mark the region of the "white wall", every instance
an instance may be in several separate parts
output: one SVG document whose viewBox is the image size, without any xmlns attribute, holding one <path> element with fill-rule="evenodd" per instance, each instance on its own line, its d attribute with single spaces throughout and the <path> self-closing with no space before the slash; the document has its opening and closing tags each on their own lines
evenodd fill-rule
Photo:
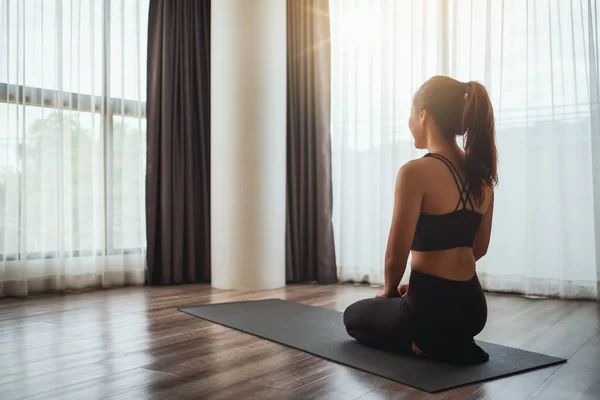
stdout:
<svg viewBox="0 0 600 400">
<path fill-rule="evenodd" d="M 286 174 L 286 0 L 218 0 L 211 5 L 211 208 L 212 284 L 214 288 L 241 290 L 263 290 L 285 286 L 285 196 Z"/>
</svg>

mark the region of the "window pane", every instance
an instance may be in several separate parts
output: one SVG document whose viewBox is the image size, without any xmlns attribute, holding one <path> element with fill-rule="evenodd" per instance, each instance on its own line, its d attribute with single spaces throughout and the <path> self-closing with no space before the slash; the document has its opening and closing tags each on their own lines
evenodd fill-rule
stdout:
<svg viewBox="0 0 600 400">
<path fill-rule="evenodd" d="M 25 249 L 31 259 L 45 255 L 56 255 L 58 251 L 91 253 L 95 250 L 103 248 L 104 241 L 103 200 L 103 144 L 101 139 L 99 115 L 95 114 L 27 106 L 0 104 L 0 122 L 9 129 L 0 131 L 11 133 L 0 136 L 1 163 L 0 168 L 0 222 L 0 252 L 14 255 Z M 23 212 L 25 236 L 20 237 L 19 214 Z"/>
<path fill-rule="evenodd" d="M 485 84 L 490 92 L 499 123 L 514 126 L 525 126 L 534 124 L 539 121 L 564 120 L 576 122 L 589 116 L 590 87 L 587 68 L 589 55 L 588 24 L 582 18 L 590 12 L 587 8 L 587 2 L 536 1 L 532 2 L 515 1 L 493 2 L 460 1 L 454 0 L 449 3 L 450 45 L 451 71 L 454 77 L 463 80 L 478 80 Z M 485 43 L 489 35 L 489 46 Z M 489 72 L 486 77 L 486 66 Z M 487 4 L 492 8 L 488 11 Z"/>
<path fill-rule="evenodd" d="M 145 187 L 146 139 L 146 120 L 142 118 L 113 116 L 113 126 L 111 163 L 112 171 L 111 195 L 112 205 L 112 250 L 124 250 L 139 249 L 145 246 L 145 217 L 144 213 Z"/>
<path fill-rule="evenodd" d="M 11 1 L 4 0 L 0 5 L 0 54 L 8 55 L 0 60 L 0 82 L 78 93 L 101 95 L 102 83 L 102 2 L 93 0 L 33 0 Z"/>
<path fill-rule="evenodd" d="M 19 238 L 19 199 L 18 192 L 19 184 L 17 155 L 18 153 L 17 125 L 18 123 L 16 106 L 4 103 L 0 103 L 0 253 L 4 254 L 9 253 L 18 254 Z"/>
<path fill-rule="evenodd" d="M 62 62 L 62 90 L 75 93 L 93 94 L 97 96 L 102 95 L 103 51 L 103 19 L 102 1 L 92 0 L 62 0 L 59 5 L 62 21 L 62 49 L 58 49 L 60 58 L 59 66 Z"/>
<path fill-rule="evenodd" d="M 145 101 L 146 97 L 145 89 L 146 83 L 146 59 L 147 37 L 147 18 L 142 10 L 147 10 L 149 6 L 149 0 L 112 0 L 110 14 L 111 21 L 110 34 L 110 97 Z"/>
<path fill-rule="evenodd" d="M 103 145 L 100 134 L 100 120 L 97 114 L 28 107 L 26 119 L 28 127 L 25 150 L 26 154 L 26 170 L 24 175 L 26 182 L 25 204 L 26 208 L 27 252 L 54 252 L 58 249 L 70 252 L 74 251 L 85 254 L 92 254 L 95 250 L 103 248 L 104 241 L 102 188 L 103 184 L 103 170 L 102 159 Z M 56 240 L 63 240 L 62 245 Z"/>
</svg>

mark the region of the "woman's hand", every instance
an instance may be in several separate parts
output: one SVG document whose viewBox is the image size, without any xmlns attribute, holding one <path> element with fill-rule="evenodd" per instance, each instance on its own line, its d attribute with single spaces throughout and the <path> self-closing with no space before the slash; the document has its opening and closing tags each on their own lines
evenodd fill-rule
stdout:
<svg viewBox="0 0 600 400">
<path fill-rule="evenodd" d="M 409 287 L 409 285 L 407 284 L 400 284 L 398 287 L 398 292 L 401 297 L 403 297 L 407 294 Z"/>
<path fill-rule="evenodd" d="M 399 297 L 399 296 L 398 292 L 394 292 L 389 290 L 385 290 L 384 288 L 384 290 L 377 294 L 376 297 L 377 298 L 394 298 Z"/>
<path fill-rule="evenodd" d="M 409 288 L 409 284 L 400 284 L 398 287 L 396 292 L 392 292 L 388 290 L 385 290 L 385 289 L 376 295 L 376 298 L 387 298 L 404 297 L 407 293 Z"/>
</svg>

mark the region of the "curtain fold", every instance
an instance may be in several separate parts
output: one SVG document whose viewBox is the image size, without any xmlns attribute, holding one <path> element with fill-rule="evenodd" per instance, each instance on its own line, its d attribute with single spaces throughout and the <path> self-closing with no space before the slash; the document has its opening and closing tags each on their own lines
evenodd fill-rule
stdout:
<svg viewBox="0 0 600 400">
<path fill-rule="evenodd" d="M 337 274 L 332 219 L 331 148 L 330 136 L 331 48 L 330 37 L 329 0 L 287 0 L 287 50 L 288 66 L 287 101 L 287 176 L 286 217 L 286 279 L 291 282 L 314 281 L 321 283 L 337 283 Z"/>
<path fill-rule="evenodd" d="M 150 0 L 148 30 L 148 75 L 147 91 L 148 145 L 146 207 L 147 241 L 147 283 L 152 284 L 174 284 L 210 281 L 210 50 L 210 2 L 191 0 Z"/>
<path fill-rule="evenodd" d="M 145 151 L 145 84 L 147 0 L 29 0 L 0 0 L 0 128 L 0 296 L 25 296 L 32 293 L 47 291 L 79 290 L 92 287 L 109 287 L 144 283 L 145 259 L 144 177 Z"/>
<path fill-rule="evenodd" d="M 600 151 L 598 109 L 598 5 L 596 0 L 575 2 L 506 0 L 500 1 L 454 0 L 396 1 L 331 0 L 332 50 L 332 136 L 335 235 L 340 279 L 383 284 L 383 260 L 393 204 L 394 178 L 398 169 L 407 161 L 421 156 L 425 152 L 415 150 L 407 124 L 414 92 L 432 75 L 445 74 L 463 81 L 478 80 L 489 89 L 495 111 L 499 160 L 499 179 L 490 249 L 477 266 L 480 278 L 486 290 L 556 297 L 598 299 L 600 268 L 600 213 L 598 209 L 600 188 Z"/>
</svg>

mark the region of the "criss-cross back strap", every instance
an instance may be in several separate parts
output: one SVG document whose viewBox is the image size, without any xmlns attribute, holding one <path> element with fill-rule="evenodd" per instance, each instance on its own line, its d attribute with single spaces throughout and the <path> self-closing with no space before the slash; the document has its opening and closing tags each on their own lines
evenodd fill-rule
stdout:
<svg viewBox="0 0 600 400">
<path fill-rule="evenodd" d="M 449 169 L 453 177 L 459 191 L 460 198 L 455 210 L 456 212 L 459 208 L 459 207 L 462 202 L 463 208 L 467 208 L 467 201 L 473 210 L 475 209 L 469 195 L 470 193 L 470 188 L 467 181 L 462 181 L 459 172 L 452 162 L 445 157 L 441 155 L 432 153 L 429 153 L 424 156 L 427 157 L 432 157 L 437 159 L 443 162 Z"/>
</svg>

